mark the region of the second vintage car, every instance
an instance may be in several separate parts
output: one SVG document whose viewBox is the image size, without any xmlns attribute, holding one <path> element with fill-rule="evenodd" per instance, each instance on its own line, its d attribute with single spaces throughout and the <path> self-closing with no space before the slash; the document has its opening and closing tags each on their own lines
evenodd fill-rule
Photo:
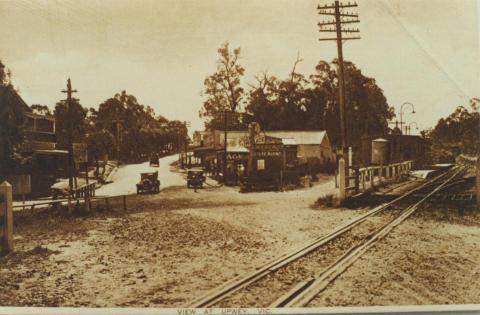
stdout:
<svg viewBox="0 0 480 315">
<path fill-rule="evenodd" d="M 158 171 L 154 172 L 144 173 L 141 173 L 141 177 L 140 182 L 136 184 L 137 194 L 146 193 L 158 193 L 160 190 L 160 182 L 158 178 Z"/>
</svg>

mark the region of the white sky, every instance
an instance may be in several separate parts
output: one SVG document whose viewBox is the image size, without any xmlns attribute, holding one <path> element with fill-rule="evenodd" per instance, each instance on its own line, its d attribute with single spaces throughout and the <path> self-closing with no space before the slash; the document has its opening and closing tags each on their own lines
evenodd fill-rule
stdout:
<svg viewBox="0 0 480 315">
<path fill-rule="evenodd" d="M 241 62 L 246 69 L 245 85 L 253 82 L 253 75 L 264 70 L 280 78 L 287 76 L 299 51 L 304 60 L 296 69 L 307 75 L 313 73 L 315 64 L 321 59 L 331 61 L 336 55 L 335 42 L 319 42 L 317 4 L 325 4 L 331 1 L 289 0 L 224 0 L 92 1 L 10 1 L 0 0 L 0 57 L 13 74 L 12 81 L 28 104 L 45 104 L 52 108 L 57 101 L 65 97 L 60 91 L 65 87 L 67 77 L 71 77 L 74 88 L 80 90 L 76 95 L 84 106 L 95 107 L 121 90 L 125 90 L 169 119 L 187 120 L 192 122 L 192 129 L 203 129 L 203 123 L 197 116 L 202 104 L 203 79 L 215 71 L 218 46 L 227 39 L 233 47 L 241 47 L 243 56 Z M 406 121 L 417 121 L 421 129 L 433 126 L 439 118 L 450 114 L 456 106 L 468 104 L 468 98 L 480 96 L 479 63 L 480 58 L 478 20 L 480 1 L 474 0 L 359 0 L 361 40 L 347 42 L 344 47 L 345 58 L 354 62 L 365 75 L 376 78 L 390 105 L 399 109 L 401 104 L 407 101 L 414 104 L 417 114 L 410 116 L 408 107 L 404 111 Z"/>
</svg>

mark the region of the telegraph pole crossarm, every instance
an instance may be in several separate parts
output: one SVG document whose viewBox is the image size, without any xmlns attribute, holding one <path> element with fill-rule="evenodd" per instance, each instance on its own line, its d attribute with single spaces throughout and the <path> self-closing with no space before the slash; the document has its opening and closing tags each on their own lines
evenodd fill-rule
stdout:
<svg viewBox="0 0 480 315">
<path fill-rule="evenodd" d="M 352 40 L 361 39 L 360 37 L 343 37 L 342 40 Z M 322 38 L 318 40 L 321 41 L 328 41 L 332 40 L 333 41 L 337 41 L 337 38 Z"/>
<path fill-rule="evenodd" d="M 342 29 L 341 31 L 344 33 L 358 33 L 361 32 L 357 29 Z M 333 29 L 320 29 L 319 32 L 336 32 L 336 29 L 332 28 Z"/>
</svg>

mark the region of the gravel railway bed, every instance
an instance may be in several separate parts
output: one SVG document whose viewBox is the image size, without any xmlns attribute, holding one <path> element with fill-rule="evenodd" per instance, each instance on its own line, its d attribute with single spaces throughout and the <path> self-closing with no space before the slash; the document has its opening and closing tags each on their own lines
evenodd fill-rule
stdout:
<svg viewBox="0 0 480 315">
<path fill-rule="evenodd" d="M 298 303 L 302 306 L 313 298 L 312 294 L 318 287 L 322 290 L 367 250 L 386 235 L 396 226 L 404 221 L 427 199 L 460 173 L 458 169 L 452 176 L 450 171 L 440 175 L 434 179 L 416 187 L 399 197 L 364 216 L 352 225 L 348 225 L 341 233 L 332 232 L 333 237 L 321 242 L 311 251 L 306 251 L 299 257 L 292 259 L 286 258 L 284 263 L 280 263 L 278 268 L 275 262 L 269 267 L 259 267 L 260 271 L 254 277 L 250 275 L 219 288 L 218 292 L 211 292 L 196 302 L 195 306 L 215 306 L 220 307 L 243 306 L 267 306 L 276 307 Z M 428 191 L 427 197 L 419 201 L 410 201 L 406 207 L 405 202 L 411 194 L 419 191 Z M 409 185 L 400 185 L 404 189 Z M 325 270 L 319 274 L 319 270 Z"/>
<path fill-rule="evenodd" d="M 392 219 L 401 211 L 397 209 L 392 210 L 369 218 L 365 221 L 310 253 L 279 269 L 269 274 L 262 279 L 234 293 L 230 296 L 216 304 L 212 307 L 267 307 L 280 296 L 288 292 L 294 286 L 298 283 L 314 278 L 318 271 L 332 264 L 341 254 L 376 230 L 378 227 Z"/>
</svg>

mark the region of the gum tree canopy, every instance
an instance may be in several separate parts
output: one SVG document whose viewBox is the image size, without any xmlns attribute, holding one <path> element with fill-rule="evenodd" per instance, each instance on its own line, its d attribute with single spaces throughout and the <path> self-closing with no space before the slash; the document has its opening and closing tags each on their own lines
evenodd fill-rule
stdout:
<svg viewBox="0 0 480 315">
<path fill-rule="evenodd" d="M 286 79 L 281 80 L 263 73 L 255 78 L 256 82 L 248 92 L 248 102 L 246 109 L 249 116 L 248 121 L 258 121 L 264 130 L 278 129 L 287 130 L 327 130 L 333 143 L 340 143 L 340 126 L 338 92 L 338 80 L 335 68 L 337 61 L 333 59 L 332 64 L 321 60 L 317 65 L 314 74 L 310 76 L 308 80 L 301 74 L 296 71 L 296 65 L 303 60 L 297 59 L 290 74 Z M 394 117 L 394 110 L 389 106 L 381 88 L 377 85 L 375 79 L 364 76 L 358 68 L 351 62 L 345 62 L 347 112 L 346 114 L 348 143 L 356 143 L 362 135 L 380 135 L 388 132 L 388 121 Z"/>
<path fill-rule="evenodd" d="M 441 118 L 433 129 L 428 132 L 423 132 L 424 136 L 432 141 L 432 149 L 435 158 L 441 161 L 452 161 L 454 157 L 451 150 L 452 146 L 457 147 L 461 153 L 472 155 L 476 155 L 480 154 L 480 116 L 479 109 L 480 99 L 475 98 L 470 101 L 470 106 L 458 106 L 452 114 L 445 118 Z"/>
<path fill-rule="evenodd" d="M 161 150 L 169 150 L 174 145 L 178 143 L 178 137 L 175 130 L 170 130 L 169 121 L 162 116 L 155 118 L 155 113 L 152 107 L 140 104 L 135 96 L 126 93 L 126 91 L 121 91 L 98 106 L 98 112 L 95 112 L 95 125 L 97 129 L 108 131 L 114 138 L 114 145 L 119 137 L 120 157 L 127 160 L 137 161 L 146 155 Z"/>
<path fill-rule="evenodd" d="M 10 78 L 10 73 L 6 68 L 4 64 L 0 61 L 0 179 L 5 172 L 21 162 L 21 158 L 18 153 L 18 146 L 23 142 L 23 133 L 24 111 L 30 111 L 27 105 L 21 98 L 11 83 Z"/>
<path fill-rule="evenodd" d="M 217 71 L 204 80 L 204 90 L 202 94 L 207 97 L 200 112 L 200 117 L 206 118 L 205 127 L 210 130 L 217 129 L 224 129 L 224 112 L 228 109 L 228 129 L 237 129 L 241 128 L 241 121 L 240 116 L 236 112 L 239 108 L 243 96 L 244 90 L 241 86 L 241 79 L 244 74 L 245 69 L 239 64 L 240 52 L 240 48 L 230 49 L 228 42 L 224 42 L 218 50 L 219 58 L 217 61 Z"/>
</svg>

